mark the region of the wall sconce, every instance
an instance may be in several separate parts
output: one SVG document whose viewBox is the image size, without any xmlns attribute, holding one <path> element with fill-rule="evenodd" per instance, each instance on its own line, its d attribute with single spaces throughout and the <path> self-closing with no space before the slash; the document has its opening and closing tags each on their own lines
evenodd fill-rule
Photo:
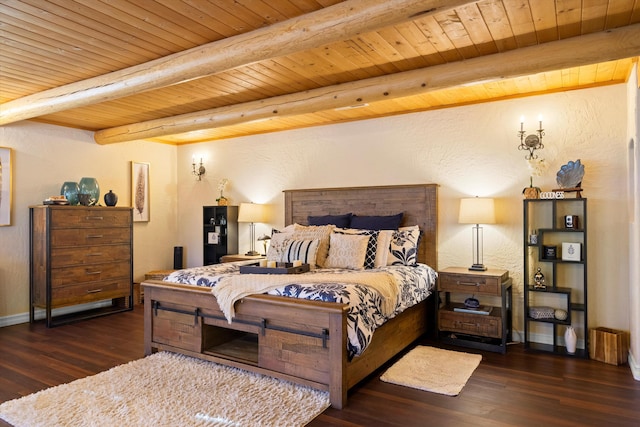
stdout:
<svg viewBox="0 0 640 427">
<path fill-rule="evenodd" d="M 197 167 L 196 160 L 196 156 L 192 156 L 192 174 L 196 176 L 199 182 L 200 181 L 201 181 L 203 175 L 205 175 L 206 171 L 205 167 L 203 165 L 203 160 L 201 156 L 200 158 L 199 167 Z"/>
<path fill-rule="evenodd" d="M 460 200 L 459 223 L 476 225 L 472 227 L 473 263 L 469 270 L 478 271 L 483 271 L 487 270 L 483 263 L 483 230 L 480 224 L 492 224 L 496 222 L 495 218 L 494 199 L 490 198 L 464 198 Z"/>
<path fill-rule="evenodd" d="M 524 117 L 520 117 L 520 130 L 518 133 L 520 140 L 519 150 L 527 150 L 529 154 L 528 153 L 525 157 L 526 160 L 538 159 L 538 156 L 534 154 L 535 150 L 544 148 L 544 145 L 542 143 L 542 139 L 545 134 L 542 125 L 542 116 L 538 116 L 539 124 L 539 128 L 536 132 L 536 134 L 532 134 L 525 136 L 526 132 L 523 128 L 524 124 Z"/>
</svg>

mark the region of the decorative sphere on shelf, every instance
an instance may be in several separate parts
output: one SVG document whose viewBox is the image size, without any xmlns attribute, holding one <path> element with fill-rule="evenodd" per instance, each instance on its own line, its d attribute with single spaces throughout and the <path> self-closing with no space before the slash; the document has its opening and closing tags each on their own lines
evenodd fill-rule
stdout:
<svg viewBox="0 0 640 427">
<path fill-rule="evenodd" d="M 568 318 L 568 314 L 567 311 L 560 309 L 556 309 L 554 312 L 554 317 L 558 320 L 564 321 L 565 320 Z"/>
</svg>

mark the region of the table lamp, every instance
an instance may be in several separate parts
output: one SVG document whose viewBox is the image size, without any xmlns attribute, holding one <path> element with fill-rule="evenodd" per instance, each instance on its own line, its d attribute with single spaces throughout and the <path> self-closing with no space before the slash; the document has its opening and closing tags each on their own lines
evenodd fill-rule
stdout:
<svg viewBox="0 0 640 427">
<path fill-rule="evenodd" d="M 251 203 L 241 203 L 239 207 L 238 222 L 245 222 L 250 223 L 250 250 L 245 255 L 252 256 L 256 256 L 260 254 L 255 249 L 255 223 L 260 223 L 265 221 L 266 215 L 266 210 L 264 205 Z"/>
<path fill-rule="evenodd" d="M 478 271 L 486 271 L 487 269 L 483 263 L 483 230 L 480 224 L 491 224 L 495 223 L 494 199 L 490 198 L 482 198 L 476 197 L 474 198 L 464 198 L 460 200 L 459 223 L 476 225 L 472 229 L 473 263 L 469 270 Z"/>
</svg>

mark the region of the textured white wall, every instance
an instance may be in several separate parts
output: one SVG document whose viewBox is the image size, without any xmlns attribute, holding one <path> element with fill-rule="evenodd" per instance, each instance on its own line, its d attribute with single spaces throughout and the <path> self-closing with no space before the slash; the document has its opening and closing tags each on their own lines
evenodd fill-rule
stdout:
<svg viewBox="0 0 640 427">
<path fill-rule="evenodd" d="M 627 85 L 628 101 L 628 133 L 629 137 L 628 150 L 628 213 L 630 242 L 629 247 L 630 260 L 629 265 L 629 289 L 630 314 L 629 318 L 631 341 L 629 356 L 629 362 L 636 380 L 640 380 L 640 96 L 638 68 L 636 63 L 634 67 L 634 72 Z"/>
<path fill-rule="evenodd" d="M 282 190 L 295 188 L 430 183 L 439 183 L 439 268 L 455 265 L 471 265 L 471 227 L 457 223 L 459 198 L 478 195 L 496 197 L 500 223 L 484 227 L 484 263 L 490 267 L 508 269 L 514 279 L 516 326 L 522 328 L 522 189 L 529 184 L 529 172 L 523 152 L 517 150 L 517 132 L 521 114 L 526 118 L 525 129 L 532 131 L 537 126 L 537 115 L 542 113 L 546 132 L 545 149 L 538 153 L 549 163 L 545 174 L 533 182 L 545 190 L 556 188 L 555 174 L 566 161 L 580 159 L 586 167 L 583 196 L 589 198 L 589 312 L 591 325 L 628 329 L 628 225 L 623 213 L 626 209 L 626 94 L 624 85 L 519 99 L 335 125 L 183 146 L 178 151 L 180 236 L 186 248 L 188 267 L 202 264 L 201 205 L 215 204 L 218 180 L 224 177 L 231 181 L 226 194 L 233 204 L 249 201 L 271 204 L 274 208 L 273 220 L 267 225 L 258 225 L 257 236 L 284 224 Z M 201 182 L 190 175 L 191 157 L 197 153 L 204 155 L 208 173 Z M 240 253 L 249 247 L 247 225 L 240 224 Z"/>
</svg>

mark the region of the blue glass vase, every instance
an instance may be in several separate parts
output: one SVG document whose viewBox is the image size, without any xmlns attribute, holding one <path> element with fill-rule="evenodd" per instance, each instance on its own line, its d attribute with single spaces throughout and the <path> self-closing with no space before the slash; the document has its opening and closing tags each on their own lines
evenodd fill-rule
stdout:
<svg viewBox="0 0 640 427">
<path fill-rule="evenodd" d="M 100 192 L 98 183 L 95 178 L 87 177 L 83 177 L 79 182 L 79 194 L 90 194 L 92 199 L 96 201 L 99 201 Z"/>
<path fill-rule="evenodd" d="M 78 183 L 69 181 L 62 184 L 60 191 L 60 195 L 64 195 L 70 205 L 76 205 L 79 203 L 78 196 L 79 188 Z"/>
</svg>

